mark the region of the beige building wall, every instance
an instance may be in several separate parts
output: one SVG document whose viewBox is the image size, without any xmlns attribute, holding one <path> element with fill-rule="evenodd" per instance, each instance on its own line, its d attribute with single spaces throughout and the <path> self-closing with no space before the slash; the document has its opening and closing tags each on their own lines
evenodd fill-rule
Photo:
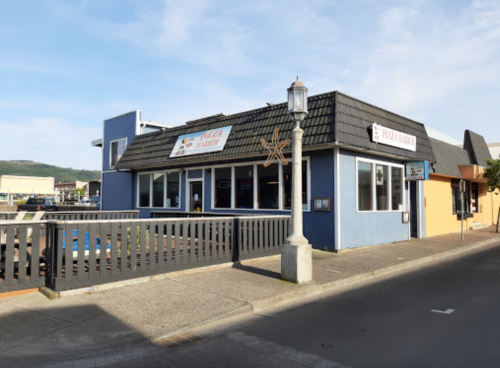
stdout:
<svg viewBox="0 0 500 368">
<path fill-rule="evenodd" d="M 54 187 L 54 177 L 36 177 L 24 176 L 4 175 L 0 177 L 0 193 L 21 194 L 55 194 Z"/>
</svg>

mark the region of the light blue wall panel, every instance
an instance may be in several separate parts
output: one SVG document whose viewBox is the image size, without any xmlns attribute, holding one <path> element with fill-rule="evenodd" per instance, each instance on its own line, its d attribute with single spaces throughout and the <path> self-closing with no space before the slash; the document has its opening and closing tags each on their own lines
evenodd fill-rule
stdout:
<svg viewBox="0 0 500 368">
<path fill-rule="evenodd" d="M 402 212 L 356 212 L 356 156 L 361 157 L 370 158 L 376 160 L 397 163 L 402 163 L 397 161 L 341 150 L 339 159 L 340 163 L 340 249 L 353 248 L 378 244 L 408 240 L 409 232 L 409 225 L 402 223 Z M 408 208 L 408 189 L 405 185 L 405 208 Z"/>
</svg>

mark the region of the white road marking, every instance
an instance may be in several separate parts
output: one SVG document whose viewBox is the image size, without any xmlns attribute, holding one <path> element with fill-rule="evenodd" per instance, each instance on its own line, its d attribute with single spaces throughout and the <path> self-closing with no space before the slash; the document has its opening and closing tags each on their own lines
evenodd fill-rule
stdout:
<svg viewBox="0 0 500 368">
<path fill-rule="evenodd" d="M 269 353 L 273 355 L 277 355 L 283 358 L 300 363 L 307 367 L 322 368 L 352 368 L 352 367 L 331 361 L 312 354 L 302 352 L 292 348 L 266 340 L 240 332 L 231 332 L 226 335 L 226 338 L 239 343 L 246 345 L 262 352 Z"/>
<path fill-rule="evenodd" d="M 431 312 L 443 314 L 450 314 L 454 312 L 456 310 L 452 309 L 448 309 L 445 311 L 438 310 L 432 309 Z"/>
</svg>

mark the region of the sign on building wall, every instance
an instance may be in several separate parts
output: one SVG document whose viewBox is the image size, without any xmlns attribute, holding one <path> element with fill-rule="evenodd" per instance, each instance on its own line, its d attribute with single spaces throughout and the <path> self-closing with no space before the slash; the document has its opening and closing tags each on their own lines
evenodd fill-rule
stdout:
<svg viewBox="0 0 500 368">
<path fill-rule="evenodd" d="M 416 151 L 416 136 L 411 135 L 398 131 L 373 123 L 372 126 L 372 142 L 379 143 L 400 148 L 412 151 Z"/>
<path fill-rule="evenodd" d="M 171 158 L 197 154 L 201 154 L 220 151 L 223 150 L 233 126 L 229 126 L 227 127 L 219 128 L 185 135 L 179 136 L 169 157 Z"/>
<path fill-rule="evenodd" d="M 417 162 L 407 162 L 406 165 L 406 179 L 411 181 L 412 180 L 429 180 L 429 168 L 428 161 L 419 161 Z"/>
</svg>

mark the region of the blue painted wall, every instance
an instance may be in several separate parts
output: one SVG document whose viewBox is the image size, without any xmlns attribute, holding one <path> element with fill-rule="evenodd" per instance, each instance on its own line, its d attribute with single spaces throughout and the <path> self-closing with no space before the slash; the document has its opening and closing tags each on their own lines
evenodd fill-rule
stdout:
<svg viewBox="0 0 500 368">
<path fill-rule="evenodd" d="M 109 172 L 102 175 L 102 187 L 103 195 L 101 199 L 102 201 L 102 210 L 129 210 L 133 208 L 133 176 L 131 172 Z"/>
<path fill-rule="evenodd" d="M 110 158 L 110 141 L 127 137 L 127 146 L 131 143 L 135 136 L 136 130 L 136 121 L 140 120 L 139 111 L 134 111 L 129 113 L 113 118 L 104 121 L 103 138 L 102 182 L 101 197 L 101 206 L 102 210 L 130 210 L 133 205 L 133 175 L 129 172 L 119 172 L 109 168 Z"/>
<path fill-rule="evenodd" d="M 368 213 L 356 211 L 356 157 L 362 157 L 376 160 L 402 164 L 401 161 L 386 159 L 381 157 L 363 154 L 344 150 L 340 150 L 339 163 L 340 161 L 340 199 L 340 249 L 353 248 L 364 246 L 408 240 L 409 234 L 409 225 L 402 223 L 402 212 L 372 212 Z M 405 208 L 408 209 L 408 186 L 405 184 Z"/>
</svg>

